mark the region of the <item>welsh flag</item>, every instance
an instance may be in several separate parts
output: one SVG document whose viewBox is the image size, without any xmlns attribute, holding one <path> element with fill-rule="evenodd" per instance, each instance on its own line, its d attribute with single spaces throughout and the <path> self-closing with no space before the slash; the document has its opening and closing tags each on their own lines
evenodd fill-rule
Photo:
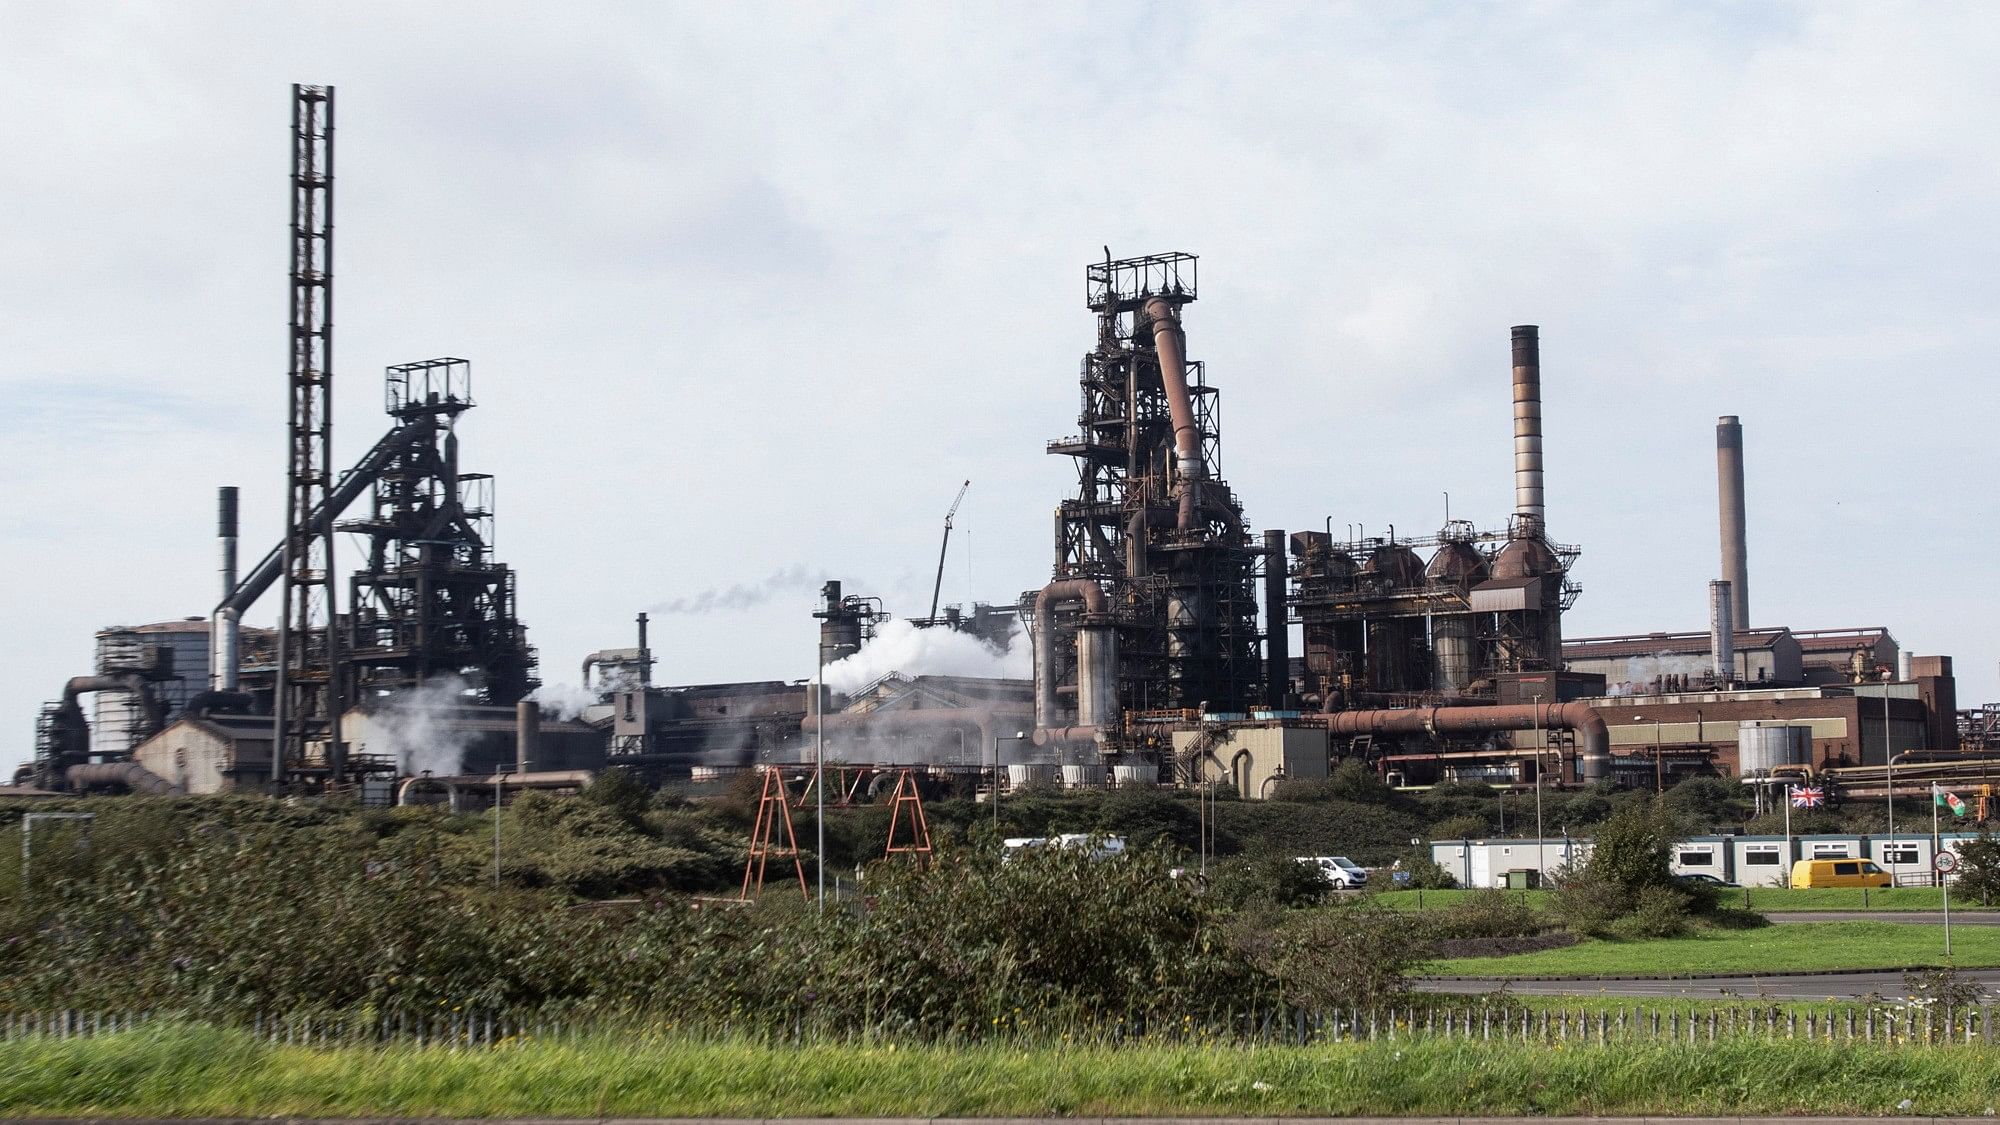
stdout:
<svg viewBox="0 0 2000 1125">
<path fill-rule="evenodd" d="M 1934 801 L 1936 805 L 1949 808 L 1955 816 L 1962 817 L 1966 815 L 1967 808 L 1964 802 L 1956 795 L 1934 784 L 1933 789 Z"/>
</svg>

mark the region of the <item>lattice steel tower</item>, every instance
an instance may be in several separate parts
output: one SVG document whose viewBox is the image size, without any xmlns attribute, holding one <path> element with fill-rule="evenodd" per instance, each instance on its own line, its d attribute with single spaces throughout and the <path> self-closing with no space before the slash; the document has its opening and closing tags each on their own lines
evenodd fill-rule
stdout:
<svg viewBox="0 0 2000 1125">
<path fill-rule="evenodd" d="M 342 702 L 335 590 L 332 520 L 315 520 L 312 514 L 325 506 L 331 486 L 334 126 L 334 88 L 293 85 L 293 163 L 291 175 L 290 359 L 286 521 L 283 545 L 282 599 L 274 712 L 276 735 L 271 773 L 273 781 L 284 781 L 289 763 L 305 761 L 311 744 L 323 742 L 328 778 L 337 782 L 344 774 L 344 752 L 337 724 Z"/>
</svg>

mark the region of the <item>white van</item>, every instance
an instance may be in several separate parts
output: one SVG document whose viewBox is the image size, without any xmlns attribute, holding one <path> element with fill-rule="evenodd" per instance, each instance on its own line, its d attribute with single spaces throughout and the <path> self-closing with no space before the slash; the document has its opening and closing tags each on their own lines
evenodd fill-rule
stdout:
<svg viewBox="0 0 2000 1125">
<path fill-rule="evenodd" d="M 1327 884 L 1337 889 L 1357 889 L 1367 884 L 1368 876 L 1366 871 L 1347 857 L 1341 856 L 1321 856 L 1317 857 L 1296 857 L 1297 862 L 1317 868 Z"/>
</svg>

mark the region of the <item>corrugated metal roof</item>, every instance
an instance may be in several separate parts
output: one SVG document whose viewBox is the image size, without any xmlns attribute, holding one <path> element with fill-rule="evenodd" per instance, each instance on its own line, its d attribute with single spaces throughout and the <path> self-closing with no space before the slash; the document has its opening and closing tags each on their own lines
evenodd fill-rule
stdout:
<svg viewBox="0 0 2000 1125">
<path fill-rule="evenodd" d="M 1710 636 L 1706 631 L 1681 633 L 1658 633 L 1573 639 L 1563 642 L 1563 657 L 1567 660 L 1580 660 L 1661 655 L 1706 655 L 1710 648 Z M 1739 651 L 1753 651 L 1773 648 L 1781 639 L 1791 636 L 1789 629 L 1781 628 L 1740 630 L 1734 632 L 1734 648 Z"/>
</svg>

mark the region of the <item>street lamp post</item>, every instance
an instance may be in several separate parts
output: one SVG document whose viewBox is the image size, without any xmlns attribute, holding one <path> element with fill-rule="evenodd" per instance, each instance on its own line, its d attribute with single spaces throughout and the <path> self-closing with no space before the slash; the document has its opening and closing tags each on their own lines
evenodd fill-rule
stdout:
<svg viewBox="0 0 2000 1125">
<path fill-rule="evenodd" d="M 1883 691 L 1883 712 L 1887 815 L 1889 846 L 1888 858 L 1892 879 L 1892 887 L 1899 882 L 1897 858 L 1901 851 L 1896 846 L 1894 803 L 1893 750 L 1890 735 L 1889 710 L 1889 695 L 1885 685 Z"/>
<path fill-rule="evenodd" d="M 826 849 L 824 785 L 824 710 L 827 703 L 823 678 L 825 664 L 826 646 L 822 640 L 817 650 L 818 664 L 814 686 L 815 734 L 815 774 L 817 843 L 816 858 L 816 869 L 818 877 L 818 909 L 823 914 L 825 906 L 825 859 Z"/>
<path fill-rule="evenodd" d="M 1542 777 L 1545 759 L 1539 718 L 1542 695 L 1538 693 L 1534 697 L 1534 710 L 1532 714 L 1536 752 L 1535 777 L 1535 805 L 1538 882 L 1546 882 L 1542 795 Z"/>
<path fill-rule="evenodd" d="M 1013 736 L 996 736 L 993 745 L 993 776 L 991 796 L 994 829 L 997 837 L 1000 828 L 999 807 L 1002 772 L 1000 756 L 1000 742 L 1005 741 L 1021 742 L 1029 736 L 1027 731 L 1019 731 Z"/>
</svg>

